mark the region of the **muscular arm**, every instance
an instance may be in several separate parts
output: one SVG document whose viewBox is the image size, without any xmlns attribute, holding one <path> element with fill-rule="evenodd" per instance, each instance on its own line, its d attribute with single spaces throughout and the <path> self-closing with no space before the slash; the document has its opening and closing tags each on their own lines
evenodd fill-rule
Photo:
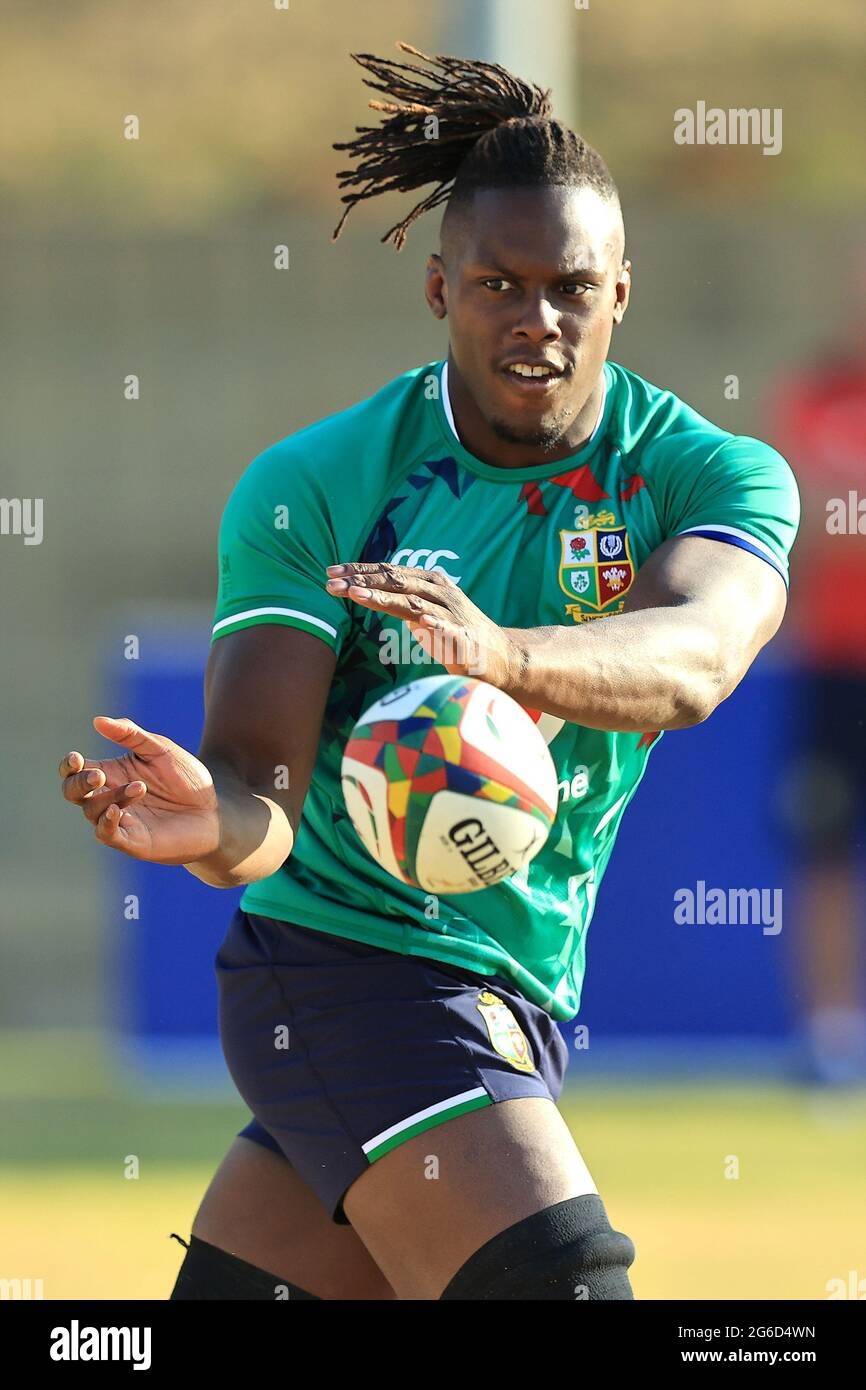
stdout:
<svg viewBox="0 0 866 1390">
<path fill-rule="evenodd" d="M 519 702 L 590 728 L 636 732 L 683 728 L 701 722 L 735 689 L 759 651 L 776 633 L 785 611 L 786 593 L 783 581 L 770 565 L 741 548 L 703 538 L 685 536 L 668 539 L 642 566 L 626 600 L 624 613 L 573 627 L 504 629 L 524 654 L 523 670 L 504 687 Z"/>
<path fill-rule="evenodd" d="M 220 828 L 220 847 L 204 859 L 184 865 L 192 873 L 213 887 L 233 887 L 263 879 L 276 871 L 291 853 L 316 757 L 323 714 L 336 662 L 335 652 L 324 642 L 307 632 L 280 624 L 262 624 L 224 636 L 212 645 L 205 678 L 206 719 L 198 757 L 209 769 L 217 792 Z"/>
</svg>

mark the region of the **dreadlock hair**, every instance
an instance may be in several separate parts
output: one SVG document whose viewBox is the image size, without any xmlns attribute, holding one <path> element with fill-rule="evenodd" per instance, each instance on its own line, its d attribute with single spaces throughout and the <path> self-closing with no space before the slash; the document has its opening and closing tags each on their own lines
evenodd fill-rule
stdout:
<svg viewBox="0 0 866 1390">
<path fill-rule="evenodd" d="M 432 183 L 436 186 L 380 238 L 402 250 L 409 227 L 425 212 L 447 202 L 451 205 L 464 201 L 480 188 L 550 185 L 590 186 L 606 199 L 619 203 L 616 186 L 602 157 L 575 132 L 551 116 L 550 93 L 520 79 L 499 64 L 439 55 L 432 57 L 401 41 L 397 46 L 430 67 L 379 58 L 369 54 L 351 54 L 353 59 L 372 76 L 363 79 L 365 85 L 388 96 L 389 101 L 370 100 L 369 107 L 387 114 L 379 127 L 356 127 L 356 138 L 333 145 L 333 149 L 348 151 L 356 166 L 338 173 L 338 188 L 351 190 L 340 197 L 346 207 L 331 238 L 336 241 L 350 212 L 360 202 L 390 191 L 408 192 Z"/>
</svg>

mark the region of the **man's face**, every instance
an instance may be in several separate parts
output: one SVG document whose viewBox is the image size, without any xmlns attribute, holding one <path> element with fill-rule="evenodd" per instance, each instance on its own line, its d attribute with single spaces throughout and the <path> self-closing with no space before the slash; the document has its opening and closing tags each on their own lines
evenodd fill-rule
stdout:
<svg viewBox="0 0 866 1390">
<path fill-rule="evenodd" d="M 492 432 L 500 440 L 546 451 L 569 444 L 569 434 L 584 424 L 576 420 L 596 386 L 608 349 L 614 323 L 621 320 L 628 302 L 629 262 L 623 262 L 623 232 L 620 211 L 589 188 L 545 186 L 476 191 L 470 206 L 444 221 L 442 255 L 429 258 L 427 296 L 435 315 L 449 318 L 451 359 L 462 382 Z M 529 377 L 520 371 L 541 366 L 546 375 Z"/>
</svg>

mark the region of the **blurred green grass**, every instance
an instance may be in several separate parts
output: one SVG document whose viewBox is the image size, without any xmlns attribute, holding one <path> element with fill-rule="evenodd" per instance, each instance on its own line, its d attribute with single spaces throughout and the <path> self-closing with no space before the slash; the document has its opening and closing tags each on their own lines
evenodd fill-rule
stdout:
<svg viewBox="0 0 866 1390">
<path fill-rule="evenodd" d="M 602 1194 L 613 1225 L 631 1235 L 639 1254 L 632 1276 L 637 1297 L 659 1299 L 823 1299 L 830 1279 L 845 1279 L 852 1268 L 866 1277 L 863 1157 L 866 1147 L 866 1095 L 862 1092 L 820 1093 L 796 1086 L 662 1083 L 573 1085 L 566 1091 L 560 1106 Z M 172 1229 L 185 1236 L 207 1182 L 247 1112 L 240 1101 L 135 1097 L 98 1036 L 19 1035 L 0 1038 L 0 1223 L 4 1277 L 44 1277 L 47 1297 L 164 1299 L 181 1257 Z M 139 1180 L 124 1178 L 124 1162 L 131 1153 L 139 1159 Z"/>
<path fill-rule="evenodd" d="M 109 1164 L 117 1152 L 145 1154 L 152 1160 L 204 1163 L 217 1160 L 237 1130 L 249 1119 L 249 1112 L 235 1095 L 227 1073 L 222 1091 L 213 1098 L 193 1088 L 155 1096 L 138 1085 L 133 1074 L 124 1069 L 121 1050 L 105 1035 L 97 1031 L 23 1030 L 0 1032 L 0 1165 L 38 1166 L 71 1163 Z"/>
</svg>

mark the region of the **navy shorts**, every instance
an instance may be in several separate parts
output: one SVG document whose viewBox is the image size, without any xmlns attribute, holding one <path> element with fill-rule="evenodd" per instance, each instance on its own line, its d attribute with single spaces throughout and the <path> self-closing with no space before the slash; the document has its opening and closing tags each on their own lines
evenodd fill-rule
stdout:
<svg viewBox="0 0 866 1390">
<path fill-rule="evenodd" d="M 350 1185 L 374 1162 L 402 1142 L 459 1114 L 501 1101 L 524 1097 L 559 1098 L 569 1049 L 553 1019 L 501 977 L 489 977 L 421 957 L 400 954 L 237 909 L 216 957 L 221 1042 L 229 1071 L 254 1119 L 239 1133 L 282 1154 L 318 1196 L 336 1223 L 347 1224 L 341 1202 Z"/>
</svg>

